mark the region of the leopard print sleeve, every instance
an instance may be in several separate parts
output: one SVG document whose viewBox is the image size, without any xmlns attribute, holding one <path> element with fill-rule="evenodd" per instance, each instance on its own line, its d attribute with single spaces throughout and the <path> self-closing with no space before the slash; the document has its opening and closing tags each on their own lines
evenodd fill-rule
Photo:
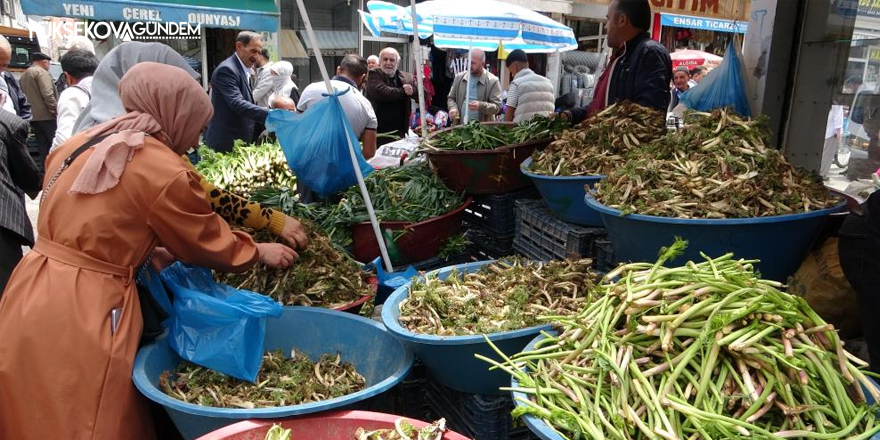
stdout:
<svg viewBox="0 0 880 440">
<path fill-rule="evenodd" d="M 249 201 L 245 198 L 217 187 L 199 174 L 199 182 L 207 196 L 207 200 L 211 203 L 213 210 L 231 225 L 258 230 L 268 229 L 275 235 L 281 235 L 285 221 L 285 215 L 280 212 Z M 194 171 L 195 171 L 187 157 L 183 156 L 185 163 Z"/>
</svg>

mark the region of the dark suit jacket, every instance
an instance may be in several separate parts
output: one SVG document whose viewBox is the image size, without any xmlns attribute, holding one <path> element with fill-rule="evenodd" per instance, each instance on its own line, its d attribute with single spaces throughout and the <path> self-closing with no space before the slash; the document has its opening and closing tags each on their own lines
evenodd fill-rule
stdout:
<svg viewBox="0 0 880 440">
<path fill-rule="evenodd" d="M 214 70 L 211 80 L 211 100 L 214 111 L 214 115 L 208 126 L 205 139 L 207 145 L 217 151 L 228 152 L 232 150 L 234 140 L 239 139 L 252 143 L 259 134 L 254 132 L 256 122 L 263 123 L 268 114 L 268 109 L 257 106 L 253 101 L 252 92 L 247 80 L 247 75 L 234 54 L 225 60 Z"/>
<path fill-rule="evenodd" d="M 14 105 L 16 111 L 19 117 L 27 121 L 32 119 L 31 107 L 17 80 L 6 70 L 3 74 L 3 79 L 6 81 L 10 96 Z"/>
<path fill-rule="evenodd" d="M 26 211 L 23 195 L 27 192 L 33 199 L 39 191 L 42 183 L 42 174 L 30 156 L 27 149 L 28 123 L 12 113 L 0 109 L 0 226 L 17 234 L 30 246 L 35 242 L 32 227 Z"/>
<path fill-rule="evenodd" d="M 393 131 L 402 137 L 406 135 L 409 124 L 409 119 L 411 111 L 411 99 L 418 99 L 418 89 L 412 74 L 398 70 L 396 76 L 397 82 L 394 77 L 390 77 L 377 67 L 369 72 L 367 81 L 366 96 L 372 104 L 378 121 L 377 133 L 384 133 Z M 402 87 L 405 83 L 413 86 L 413 96 L 406 95 Z"/>
</svg>

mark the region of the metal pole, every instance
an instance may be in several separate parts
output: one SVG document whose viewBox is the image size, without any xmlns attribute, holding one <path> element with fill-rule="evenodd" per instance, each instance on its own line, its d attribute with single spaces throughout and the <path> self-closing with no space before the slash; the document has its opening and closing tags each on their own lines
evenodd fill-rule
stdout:
<svg viewBox="0 0 880 440">
<path fill-rule="evenodd" d="M 358 28 L 358 53 L 362 58 L 364 55 L 364 40 L 363 29 L 364 25 L 359 13 L 357 13 L 358 17 L 357 16 Z M 362 11 L 364 7 L 364 0 L 359 0 L 358 10 Z"/>
<path fill-rule="evenodd" d="M 421 50 L 419 42 L 418 25 L 417 20 L 415 0 L 411 0 L 413 32 L 413 42 L 412 44 L 413 58 L 416 64 L 416 76 L 418 83 L 417 91 L 418 95 L 420 114 L 420 118 L 422 138 L 427 137 L 426 114 L 426 109 L 424 91 L 424 79 L 423 68 L 421 60 Z"/>
<path fill-rule="evenodd" d="M 207 28 L 202 27 L 200 31 L 201 35 L 200 37 L 201 41 L 201 67 L 202 83 L 204 90 L 208 91 L 208 82 L 209 80 L 207 72 L 208 72 L 207 59 L 207 36 L 206 38 Z"/>
<path fill-rule="evenodd" d="M 351 138 L 347 135 L 348 146 L 351 160 L 366 207 L 370 218 L 371 224 L 379 246 L 381 255 L 386 267 L 386 272 L 393 272 L 393 267 L 386 246 L 374 209 L 370 196 L 365 184 L 363 175 L 360 169 L 356 154 Z M 329 94 L 335 93 L 333 88 L 325 65 L 308 15 L 302 0 L 297 0 L 298 7 L 303 19 L 313 49 L 318 62 L 319 68 Z"/>
<path fill-rule="evenodd" d="M 468 86 L 466 89 L 466 98 L 463 104 L 464 110 L 463 108 L 464 114 L 462 119 L 464 124 L 467 124 L 469 120 L 470 87 L 470 82 L 474 80 L 474 78 L 471 78 L 470 65 L 472 58 L 473 40 L 472 42 L 472 38 L 469 42 L 469 46 L 467 58 L 465 65 L 465 75 L 468 79 Z"/>
</svg>

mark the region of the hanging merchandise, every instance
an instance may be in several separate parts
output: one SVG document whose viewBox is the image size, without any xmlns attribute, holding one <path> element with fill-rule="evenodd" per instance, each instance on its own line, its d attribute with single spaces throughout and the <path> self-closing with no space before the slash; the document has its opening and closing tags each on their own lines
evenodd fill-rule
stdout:
<svg viewBox="0 0 880 440">
<path fill-rule="evenodd" d="M 319 101 L 311 106 L 307 112 L 300 114 L 283 110 L 272 110 L 266 120 L 266 126 L 269 131 L 275 132 L 289 164 L 297 179 L 324 198 L 344 190 L 358 183 L 348 149 L 347 137 L 354 145 L 358 145 L 357 137 L 343 111 L 338 98 L 352 89 L 330 95 L 328 99 Z M 373 170 L 364 158 L 360 149 L 356 147 L 355 151 L 361 172 L 365 176 Z"/>
<path fill-rule="evenodd" d="M 185 360 L 239 379 L 254 382 L 260 369 L 266 322 L 268 317 L 279 318 L 282 311 L 282 306 L 267 296 L 245 290 L 240 290 L 215 282 L 209 269 L 187 266 L 177 262 L 161 272 L 160 277 L 174 296 L 173 315 L 170 325 L 169 343 L 172 349 Z"/>
<path fill-rule="evenodd" d="M 743 75 L 744 69 L 742 59 L 742 55 L 732 39 L 731 39 L 722 63 L 702 79 L 699 86 L 686 91 L 679 101 L 689 109 L 701 111 L 710 111 L 714 109 L 729 107 L 742 116 L 751 117 L 751 112 L 748 99 L 746 95 L 746 84 Z"/>
</svg>

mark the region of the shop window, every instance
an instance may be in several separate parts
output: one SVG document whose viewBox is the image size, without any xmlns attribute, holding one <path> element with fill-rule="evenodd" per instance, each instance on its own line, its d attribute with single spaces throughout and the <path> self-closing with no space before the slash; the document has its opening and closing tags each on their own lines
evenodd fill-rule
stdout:
<svg viewBox="0 0 880 440">
<path fill-rule="evenodd" d="M 855 29 L 849 44 L 846 62 L 834 88 L 835 92 L 826 125 L 822 164 L 820 171 L 829 187 L 852 195 L 865 196 L 872 187 L 872 176 L 880 167 L 880 20 L 874 17 L 859 15 L 856 19 Z"/>
</svg>

